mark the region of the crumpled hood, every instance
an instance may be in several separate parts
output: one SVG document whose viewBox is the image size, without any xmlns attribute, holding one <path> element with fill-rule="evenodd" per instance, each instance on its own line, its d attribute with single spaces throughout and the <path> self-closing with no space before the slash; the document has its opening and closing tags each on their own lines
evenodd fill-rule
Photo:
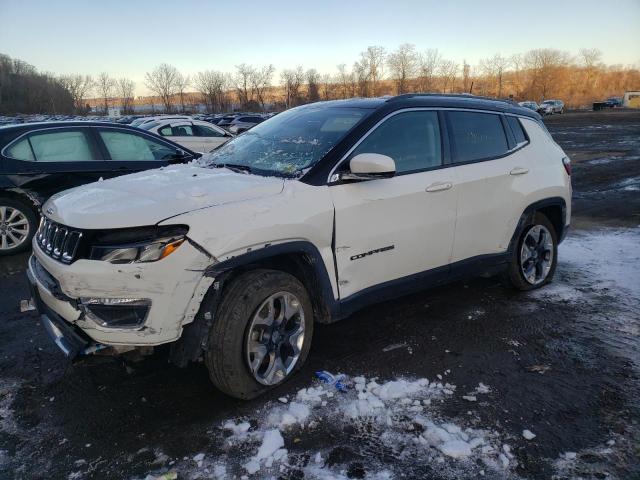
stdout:
<svg viewBox="0 0 640 480">
<path fill-rule="evenodd" d="M 238 173 L 225 169 L 199 167 L 192 163 L 155 169 L 93 183 L 62 192 L 50 198 L 42 208 L 46 216 L 59 223 L 81 229 L 95 229 L 120 228 L 155 224 L 169 217 L 201 208 L 252 199 L 279 194 L 283 189 L 283 179 Z"/>
</svg>

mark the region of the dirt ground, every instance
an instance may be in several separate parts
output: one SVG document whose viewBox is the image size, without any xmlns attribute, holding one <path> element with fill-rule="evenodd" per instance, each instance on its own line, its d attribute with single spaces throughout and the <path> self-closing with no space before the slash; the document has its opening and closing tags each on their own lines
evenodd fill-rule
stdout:
<svg viewBox="0 0 640 480">
<path fill-rule="evenodd" d="M 29 298 L 24 271 L 27 255 L 0 259 L 0 479 L 130 479 L 175 472 L 179 478 L 231 478 L 249 474 L 248 461 L 260 458 L 256 452 L 274 418 L 295 404 L 304 411 L 290 426 L 281 429 L 286 456 L 262 464 L 250 478 L 547 478 L 640 479 L 640 113 L 596 112 L 558 115 L 545 120 L 554 138 L 572 158 L 574 195 L 571 234 L 561 246 L 555 282 L 538 292 L 523 294 L 503 288 L 496 279 L 473 279 L 368 308 L 337 324 L 317 327 L 308 364 L 293 380 L 265 397 L 248 403 L 232 400 L 217 392 L 209 383 L 206 370 L 200 363 L 181 370 L 168 364 L 163 351 L 139 363 L 126 364 L 112 359 L 92 359 L 70 366 L 47 337 L 34 312 L 20 313 L 20 300 Z M 322 369 L 384 382 L 427 378 L 433 383 L 399 402 L 378 393 L 385 417 L 352 414 L 366 394 L 336 392 L 314 382 L 314 372 Z M 434 424 L 452 434 L 483 438 L 471 456 L 455 458 L 425 441 Z M 247 420 L 248 432 L 231 430 L 231 426 Z M 536 438 L 523 438 L 524 429 L 532 431 Z"/>
</svg>

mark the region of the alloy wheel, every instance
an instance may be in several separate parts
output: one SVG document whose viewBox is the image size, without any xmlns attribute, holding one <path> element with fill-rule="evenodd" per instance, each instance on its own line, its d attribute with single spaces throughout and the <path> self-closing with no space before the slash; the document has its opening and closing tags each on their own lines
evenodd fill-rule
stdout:
<svg viewBox="0 0 640 480">
<path fill-rule="evenodd" d="M 520 253 L 520 266 L 523 277 L 530 285 L 537 285 L 545 281 L 550 271 L 553 264 L 553 257 L 554 253 L 553 238 L 548 229 L 542 225 L 535 225 L 528 230 L 523 240 Z"/>
<path fill-rule="evenodd" d="M 249 326 L 245 345 L 246 357 L 249 368 L 255 380 L 264 385 L 274 385 L 282 381 L 294 368 L 300 356 L 305 336 L 305 313 L 299 299 L 293 294 L 289 292 L 278 292 L 268 297 L 257 309 Z"/>
<path fill-rule="evenodd" d="M 27 216 L 20 210 L 10 206 L 0 205 L 0 250 L 11 250 L 20 246 L 28 239 L 30 231 L 30 226 Z"/>
</svg>

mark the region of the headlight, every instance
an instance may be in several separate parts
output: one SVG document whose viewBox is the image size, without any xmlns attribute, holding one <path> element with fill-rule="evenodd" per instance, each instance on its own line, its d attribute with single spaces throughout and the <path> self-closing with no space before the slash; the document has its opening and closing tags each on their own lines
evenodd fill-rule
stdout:
<svg viewBox="0 0 640 480">
<path fill-rule="evenodd" d="M 97 243 L 91 246 L 90 259 L 106 261 L 114 264 L 154 262 L 165 258 L 178 249 L 185 240 L 187 231 L 186 227 L 178 226 L 176 227 L 144 227 L 140 229 L 129 229 L 106 233 L 97 237 Z"/>
</svg>

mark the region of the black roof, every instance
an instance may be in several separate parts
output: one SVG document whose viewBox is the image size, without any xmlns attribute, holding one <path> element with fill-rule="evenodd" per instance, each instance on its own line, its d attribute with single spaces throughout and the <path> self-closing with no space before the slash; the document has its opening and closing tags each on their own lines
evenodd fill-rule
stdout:
<svg viewBox="0 0 640 480">
<path fill-rule="evenodd" d="M 69 127 L 82 126 L 89 127 L 106 126 L 132 129 L 136 131 L 140 131 L 136 127 L 132 127 L 128 125 L 114 122 L 94 121 L 44 121 L 40 122 L 33 122 L 0 126 L 0 131 L 5 132 L 10 131 L 26 131 L 45 128 Z"/>
<path fill-rule="evenodd" d="M 305 106 L 346 107 L 372 109 L 376 109 L 384 107 L 395 109 L 410 107 L 469 108 L 507 113 L 511 113 L 536 119 L 541 118 L 538 114 L 527 108 L 523 107 L 512 101 L 466 94 L 432 94 L 414 93 L 388 97 L 366 98 L 357 98 L 314 103 Z"/>
<path fill-rule="evenodd" d="M 5 144 L 23 134 L 35 130 L 39 130 L 66 127 L 109 127 L 121 129 L 129 129 L 138 132 L 142 131 L 135 127 L 125 124 L 111 122 L 97 121 L 46 121 L 42 122 L 34 122 L 18 124 L 13 124 L 0 126 L 0 146 Z"/>
</svg>

